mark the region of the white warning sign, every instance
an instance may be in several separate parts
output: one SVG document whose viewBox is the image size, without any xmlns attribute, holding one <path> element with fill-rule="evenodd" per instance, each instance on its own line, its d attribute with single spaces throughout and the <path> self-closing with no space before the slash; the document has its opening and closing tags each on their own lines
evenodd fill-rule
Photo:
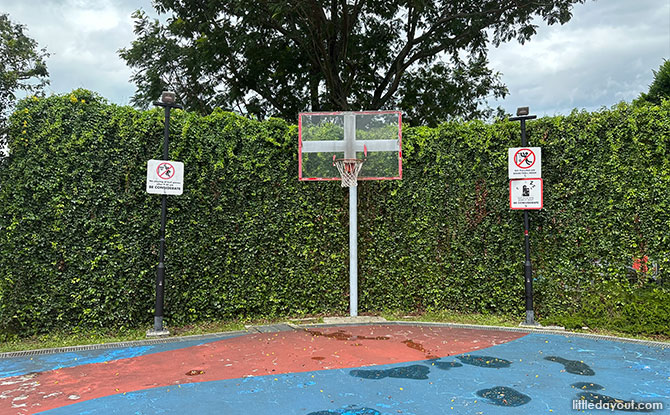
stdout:
<svg viewBox="0 0 670 415">
<path fill-rule="evenodd" d="M 151 194 L 180 195 L 183 193 L 183 185 L 184 165 L 182 162 L 161 160 L 149 160 L 147 164 L 147 174 L 146 191 Z"/>
<path fill-rule="evenodd" d="M 510 180 L 509 185 L 509 191 L 510 209 L 515 210 L 538 210 L 543 208 L 543 181 L 539 178 L 528 178 L 526 179 L 522 179 Z"/>
<path fill-rule="evenodd" d="M 529 178 L 541 178 L 541 147 L 523 147 L 521 148 L 508 148 L 508 179 Z"/>
</svg>

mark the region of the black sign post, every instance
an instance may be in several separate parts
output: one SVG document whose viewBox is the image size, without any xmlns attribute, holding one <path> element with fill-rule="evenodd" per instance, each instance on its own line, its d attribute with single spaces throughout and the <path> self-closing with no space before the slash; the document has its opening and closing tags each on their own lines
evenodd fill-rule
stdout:
<svg viewBox="0 0 670 415">
<path fill-rule="evenodd" d="M 163 323 L 165 268 L 164 260 L 165 252 L 165 233 L 167 210 L 167 195 L 163 193 L 161 201 L 161 221 L 159 239 L 159 262 L 157 267 L 156 280 L 156 297 L 154 321 L 154 328 L 147 333 L 147 336 L 162 336 L 169 335 L 169 331 L 164 328 Z M 182 108 L 182 106 L 176 103 L 175 92 L 163 92 L 160 101 L 153 102 L 155 106 L 165 107 L 163 151 L 163 160 L 169 160 L 168 145 L 169 147 L 169 134 L 170 112 L 172 108 Z"/>
<path fill-rule="evenodd" d="M 524 274 L 525 282 L 525 299 L 526 319 L 523 325 L 529 325 L 534 326 L 538 325 L 535 321 L 534 317 L 533 302 L 532 266 L 530 256 L 529 218 L 528 210 L 524 210 L 523 214 L 524 228 L 525 252 Z M 526 120 L 535 119 L 536 115 L 529 115 L 529 107 L 522 107 L 517 109 L 517 116 L 509 118 L 510 121 L 520 121 L 521 131 L 521 143 L 522 147 L 528 146 L 526 134 Z"/>
</svg>

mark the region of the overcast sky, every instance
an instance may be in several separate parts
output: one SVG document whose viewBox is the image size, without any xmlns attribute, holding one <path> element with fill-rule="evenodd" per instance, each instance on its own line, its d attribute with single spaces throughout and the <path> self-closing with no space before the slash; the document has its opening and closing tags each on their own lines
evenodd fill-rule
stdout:
<svg viewBox="0 0 670 415">
<path fill-rule="evenodd" d="M 670 55 L 670 0 L 592 0 L 574 7 L 572 20 L 563 26 L 547 26 L 539 22 L 538 34 L 525 45 L 512 42 L 490 50 L 490 67 L 501 73 L 503 81 L 511 92 L 505 100 L 490 102 L 492 106 L 501 106 L 510 114 L 519 106 L 531 106 L 531 112 L 540 116 L 546 115 L 567 114 L 574 108 L 592 111 L 624 101 L 630 101 L 647 89 L 653 78 L 653 73 Z M 28 26 L 28 34 L 51 54 L 47 61 L 51 83 L 46 91 L 61 94 L 80 87 L 95 91 L 114 103 L 127 104 L 136 87 L 129 81 L 131 71 L 118 56 L 118 49 L 129 46 L 134 38 L 132 12 L 140 7 L 155 16 L 149 0 L 0 0 L 0 12 L 9 13 L 11 21 Z"/>
</svg>

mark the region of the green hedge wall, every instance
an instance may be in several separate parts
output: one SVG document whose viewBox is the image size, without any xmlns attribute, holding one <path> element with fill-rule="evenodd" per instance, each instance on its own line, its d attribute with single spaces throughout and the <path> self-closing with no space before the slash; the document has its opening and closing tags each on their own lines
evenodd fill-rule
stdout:
<svg viewBox="0 0 670 415">
<path fill-rule="evenodd" d="M 108 104 L 92 92 L 77 90 L 68 95 L 23 100 L 11 118 L 10 157 L 0 164 L 0 335 L 27 335 L 57 329 L 147 327 L 152 320 L 161 197 L 145 193 L 146 160 L 161 157 L 163 111 L 156 109 L 144 112 Z M 297 180 L 297 127 L 275 118 L 261 123 L 218 110 L 204 118 L 177 110 L 172 114 L 170 158 L 185 162 L 185 194 L 168 197 L 166 319 L 170 325 L 220 318 L 346 312 L 348 305 L 348 192 L 337 183 L 304 183 Z M 633 107 L 623 103 L 610 110 L 541 119 L 527 123 L 530 144 L 543 147 L 544 210 L 531 213 L 531 246 L 536 286 L 536 314 L 543 320 L 577 326 L 588 324 L 670 335 L 670 291 L 664 281 L 670 268 L 670 101 L 660 106 Z M 470 312 L 523 314 L 523 239 L 521 213 L 508 209 L 507 148 L 520 145 L 518 122 L 444 124 L 437 128 L 414 127 L 403 130 L 404 180 L 359 184 L 359 278 L 361 311 L 449 309 Z"/>
</svg>

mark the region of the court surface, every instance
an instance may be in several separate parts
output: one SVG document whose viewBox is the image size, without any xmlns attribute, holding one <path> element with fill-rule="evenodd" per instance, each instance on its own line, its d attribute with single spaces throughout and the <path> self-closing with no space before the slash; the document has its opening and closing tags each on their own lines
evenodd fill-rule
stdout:
<svg viewBox="0 0 670 415">
<path fill-rule="evenodd" d="M 243 333 L 159 344 L 133 344 L 122 347 L 0 358 L 0 414 L 277 414 L 326 415 L 473 414 L 612 413 L 604 410 L 579 409 L 583 403 L 661 402 L 666 409 L 655 408 L 651 413 L 670 413 L 670 348 L 662 344 L 647 344 L 538 332 L 468 328 L 451 326 L 383 323 L 371 325 L 314 326 L 300 327 L 276 325 L 268 332 Z"/>
</svg>

